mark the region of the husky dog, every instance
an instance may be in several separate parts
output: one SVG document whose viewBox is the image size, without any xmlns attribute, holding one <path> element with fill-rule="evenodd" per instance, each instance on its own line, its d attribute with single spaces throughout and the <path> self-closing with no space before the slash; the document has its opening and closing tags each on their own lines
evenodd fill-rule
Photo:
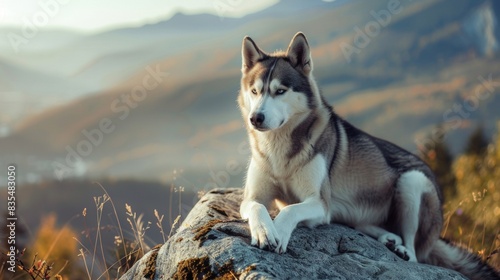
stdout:
<svg viewBox="0 0 500 280">
<path fill-rule="evenodd" d="M 333 222 L 348 225 L 380 241 L 402 258 L 409 261 L 426 263 L 454 269 L 473 279 L 499 279 L 499 274 L 474 255 L 441 239 L 440 234 L 443 222 L 442 209 L 442 196 L 431 169 L 416 156 L 393 144 L 365 133 L 339 117 L 322 96 L 312 75 L 313 66 L 309 45 L 303 33 L 297 33 L 293 38 L 286 52 L 267 53 L 261 50 L 250 37 L 244 37 L 242 47 L 242 72 L 241 87 L 238 102 L 248 132 L 252 153 L 247 173 L 244 195 L 240 210 L 242 218 L 248 219 L 252 245 L 272 249 L 278 253 L 285 253 L 292 233 L 299 223 L 310 227 Z M 267 210 L 275 205 L 280 211 L 273 221 Z"/>
</svg>

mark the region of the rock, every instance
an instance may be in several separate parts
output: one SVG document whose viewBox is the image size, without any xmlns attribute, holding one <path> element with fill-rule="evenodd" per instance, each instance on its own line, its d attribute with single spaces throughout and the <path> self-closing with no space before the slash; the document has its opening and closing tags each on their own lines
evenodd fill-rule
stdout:
<svg viewBox="0 0 500 280">
<path fill-rule="evenodd" d="M 293 233 L 286 253 L 281 255 L 251 246 L 248 224 L 240 218 L 239 207 L 242 197 L 243 189 L 217 189 L 209 192 L 196 204 L 176 233 L 162 246 L 149 252 L 141 259 L 124 275 L 119 279 L 294 279 L 440 279 L 467 279 L 457 272 L 439 267 L 422 264 L 406 262 L 398 257 L 379 242 L 361 233 L 343 225 L 335 224 L 320 226 L 314 229 L 299 227 Z"/>
</svg>

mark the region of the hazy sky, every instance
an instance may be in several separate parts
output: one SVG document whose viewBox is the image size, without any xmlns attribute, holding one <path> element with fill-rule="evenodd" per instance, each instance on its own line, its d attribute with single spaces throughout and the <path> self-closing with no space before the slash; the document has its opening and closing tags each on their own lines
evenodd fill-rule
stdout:
<svg viewBox="0 0 500 280">
<path fill-rule="evenodd" d="M 274 4 L 279 0 L 176 0 L 46 0 L 0 0 L 0 27 L 9 26 L 22 26 L 28 24 L 25 22 L 34 23 L 38 26 L 75 29 L 88 32 L 92 32 L 122 26 L 140 25 L 157 21 L 168 18 L 178 11 L 189 13 L 208 13 L 218 15 L 222 17 L 234 17 L 243 16 Z"/>
</svg>

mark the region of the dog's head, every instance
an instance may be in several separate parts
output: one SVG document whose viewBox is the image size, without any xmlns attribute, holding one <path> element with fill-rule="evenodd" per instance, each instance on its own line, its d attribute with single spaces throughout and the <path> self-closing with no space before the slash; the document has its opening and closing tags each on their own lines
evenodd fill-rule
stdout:
<svg viewBox="0 0 500 280">
<path fill-rule="evenodd" d="M 317 102 L 314 97 L 317 90 L 312 77 L 312 62 L 308 43 L 303 33 L 297 33 L 292 39 L 286 52 L 280 52 L 269 54 L 262 51 L 250 37 L 243 38 L 242 53 L 242 74 L 240 95 L 238 101 L 248 127 L 260 131 L 274 130 L 284 126 L 293 119 L 310 111 Z"/>
</svg>

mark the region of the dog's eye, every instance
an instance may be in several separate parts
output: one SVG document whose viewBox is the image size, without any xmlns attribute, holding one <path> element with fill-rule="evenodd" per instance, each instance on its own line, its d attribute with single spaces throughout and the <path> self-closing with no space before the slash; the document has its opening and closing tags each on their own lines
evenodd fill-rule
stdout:
<svg viewBox="0 0 500 280">
<path fill-rule="evenodd" d="M 255 88 L 251 90 L 252 94 L 257 95 L 257 90 Z"/>
<path fill-rule="evenodd" d="M 277 95 L 281 95 L 285 93 L 287 91 L 284 89 L 277 89 L 276 94 Z"/>
</svg>

